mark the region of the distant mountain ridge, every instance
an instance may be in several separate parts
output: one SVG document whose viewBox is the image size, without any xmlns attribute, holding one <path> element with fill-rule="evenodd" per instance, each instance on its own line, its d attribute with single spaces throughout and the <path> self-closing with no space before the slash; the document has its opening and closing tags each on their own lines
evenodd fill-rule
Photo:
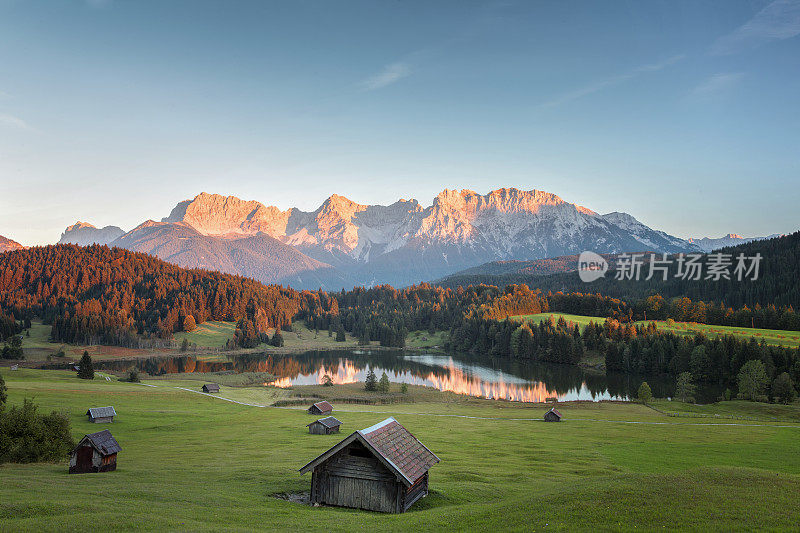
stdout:
<svg viewBox="0 0 800 533">
<path fill-rule="evenodd" d="M 573 254 L 586 250 L 607 253 L 646 251 L 666 252 L 700 251 L 695 244 L 647 227 L 629 214 L 616 212 L 603 215 L 544 191 L 502 188 L 483 195 L 470 190 L 444 190 L 425 208 L 416 200 L 401 199 L 389 205 L 364 205 L 335 194 L 310 213 L 294 208 L 284 210 L 231 196 L 203 193 L 181 202 L 160 222 L 150 221 L 106 243 L 149 253 L 182 266 L 201 266 L 277 282 L 305 272 L 296 282 L 299 288 L 321 287 L 335 289 L 347 286 L 386 283 L 399 286 L 435 279 L 463 269 L 498 260 L 534 260 Z M 257 236 L 263 247 L 247 251 L 242 247 L 255 245 L 236 241 Z M 98 243 L 101 234 L 85 230 Z M 61 241 L 75 235 L 77 230 L 67 231 Z M 186 234 L 189 227 L 196 233 Z"/>
<path fill-rule="evenodd" d="M 725 236 L 720 238 L 712 238 L 704 237 L 699 239 L 691 238 L 687 239 L 687 241 L 696 245 L 704 252 L 710 252 L 725 247 L 735 246 L 759 240 L 765 240 L 783 236 L 780 234 L 773 234 L 768 236 L 747 238 L 737 234 L 730 233 Z"/>
<path fill-rule="evenodd" d="M 93 244 L 109 244 L 126 233 L 121 228 L 114 226 L 108 226 L 101 228 L 97 228 L 91 224 L 79 221 L 65 229 L 58 242 L 60 244 L 76 244 L 82 246 L 87 246 Z"/>
<path fill-rule="evenodd" d="M 0 236 L 0 253 L 22 249 L 25 249 L 26 247 L 17 242 L 5 237 Z"/>
</svg>

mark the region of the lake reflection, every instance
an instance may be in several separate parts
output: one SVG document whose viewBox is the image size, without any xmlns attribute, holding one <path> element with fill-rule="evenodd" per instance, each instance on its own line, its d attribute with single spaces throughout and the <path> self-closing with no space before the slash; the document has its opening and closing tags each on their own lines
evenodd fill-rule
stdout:
<svg viewBox="0 0 800 533">
<path fill-rule="evenodd" d="M 335 384 L 363 382 L 370 368 L 379 376 L 385 371 L 391 382 L 430 386 L 440 390 L 479 397 L 527 402 L 542 402 L 549 398 L 557 397 L 560 401 L 581 400 L 626 400 L 634 395 L 643 378 L 620 374 L 597 374 L 574 366 L 537 363 L 507 359 L 482 359 L 464 355 L 408 354 L 402 351 L 333 350 L 281 355 L 267 353 L 242 355 L 159 357 L 133 362 L 125 361 L 98 363 L 100 368 L 124 372 L 134 364 L 140 371 L 155 375 L 185 372 L 266 372 L 278 377 L 270 385 L 286 388 L 297 385 L 321 384 L 327 374 Z M 647 377 L 655 396 L 664 397 L 672 395 L 672 384 L 666 380 Z"/>
</svg>

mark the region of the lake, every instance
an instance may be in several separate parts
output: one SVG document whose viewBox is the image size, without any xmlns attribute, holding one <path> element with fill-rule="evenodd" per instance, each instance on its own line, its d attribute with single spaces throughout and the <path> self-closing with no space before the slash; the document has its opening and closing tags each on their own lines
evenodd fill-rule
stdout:
<svg viewBox="0 0 800 533">
<path fill-rule="evenodd" d="M 278 378 L 268 385 L 283 387 L 321 383 L 326 374 L 336 384 L 363 382 L 369 369 L 373 369 L 379 378 L 385 371 L 391 382 L 421 385 L 471 396 L 527 402 L 542 402 L 555 396 L 561 401 L 588 400 L 627 400 L 634 397 L 641 382 L 647 380 L 656 397 L 669 397 L 675 392 L 672 379 L 650 376 L 645 378 L 624 374 L 591 372 L 575 366 L 538 363 L 503 358 L 494 359 L 463 355 L 406 352 L 399 350 L 331 350 L 291 354 L 270 354 L 158 357 L 136 361 L 97 362 L 98 368 L 123 372 L 135 365 L 140 371 L 155 375 L 185 372 L 267 372 Z M 711 401 L 720 393 L 710 389 L 699 390 L 698 400 Z"/>
</svg>

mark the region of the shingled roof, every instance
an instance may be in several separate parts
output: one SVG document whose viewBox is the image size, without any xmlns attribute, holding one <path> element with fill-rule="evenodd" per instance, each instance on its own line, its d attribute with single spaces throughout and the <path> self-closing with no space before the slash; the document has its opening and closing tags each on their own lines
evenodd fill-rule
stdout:
<svg viewBox="0 0 800 533">
<path fill-rule="evenodd" d="M 109 430 L 104 430 L 104 431 L 88 434 L 81 440 L 76 448 L 80 447 L 82 442 L 87 439 L 98 452 L 105 456 L 120 452 L 122 449 Z"/>
<path fill-rule="evenodd" d="M 367 440 L 369 444 L 398 470 L 408 480 L 412 483 L 421 477 L 430 467 L 439 462 L 439 458 L 434 454 L 392 417 L 358 432 Z"/>
<path fill-rule="evenodd" d="M 116 416 L 116 412 L 112 406 L 91 408 L 85 413 L 93 418 L 98 418 L 111 417 Z"/>
<path fill-rule="evenodd" d="M 315 403 L 311 406 L 316 408 L 318 409 L 322 412 L 332 411 L 333 409 L 332 405 L 327 401 L 322 401 Z"/>
<path fill-rule="evenodd" d="M 322 419 L 319 419 L 307 425 L 309 426 L 315 423 L 320 423 L 327 428 L 331 428 L 336 427 L 342 425 L 342 422 L 334 417 L 330 416 Z"/>
<path fill-rule="evenodd" d="M 386 466 L 400 477 L 407 486 L 411 486 L 435 464 L 439 462 L 439 458 L 419 441 L 404 427 L 392 417 L 363 430 L 358 430 L 336 445 L 300 469 L 301 474 L 312 469 L 355 440 L 359 440 L 383 462 Z"/>
</svg>

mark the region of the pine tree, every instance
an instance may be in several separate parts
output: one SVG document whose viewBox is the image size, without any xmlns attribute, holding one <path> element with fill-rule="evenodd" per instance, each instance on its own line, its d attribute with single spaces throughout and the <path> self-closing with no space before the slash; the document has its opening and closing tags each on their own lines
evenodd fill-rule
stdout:
<svg viewBox="0 0 800 533">
<path fill-rule="evenodd" d="M 377 390 L 382 393 L 388 393 L 390 389 L 390 382 L 387 373 L 383 372 L 377 386 Z"/>
<path fill-rule="evenodd" d="M 366 391 L 373 391 L 377 390 L 377 378 L 373 370 L 372 371 L 371 367 L 367 374 L 365 381 L 365 387 L 364 387 Z"/>
<path fill-rule="evenodd" d="M 652 393 L 651 389 L 647 383 L 648 382 L 642 382 L 637 394 L 637 397 L 640 402 L 646 405 L 652 400 Z"/>
<path fill-rule="evenodd" d="M 185 336 L 180 346 L 180 350 L 181 352 L 185 352 L 188 350 L 189 346 L 189 342 L 187 338 Z"/>
<path fill-rule="evenodd" d="M 90 356 L 87 351 L 84 351 L 83 355 L 79 363 L 78 377 L 82 379 L 94 379 L 94 372 L 92 360 Z"/>
<path fill-rule="evenodd" d="M 337 342 L 345 342 L 346 338 L 344 327 L 340 324 L 339 325 L 337 329 L 335 340 Z"/>
<path fill-rule="evenodd" d="M 750 360 L 742 366 L 737 378 L 739 389 L 739 397 L 753 401 L 759 401 L 763 399 L 764 393 L 769 380 L 765 367 L 762 361 L 758 360 Z"/>
<path fill-rule="evenodd" d="M 284 345 L 284 339 L 280 331 L 277 328 L 270 342 L 271 345 L 277 347 L 283 347 Z"/>
<path fill-rule="evenodd" d="M 684 372 L 677 376 L 675 397 L 682 402 L 694 402 L 695 386 L 692 382 L 693 378 L 692 374 L 688 372 Z"/>
<path fill-rule="evenodd" d="M 791 379 L 788 373 L 782 372 L 774 381 L 772 387 L 772 395 L 780 402 L 787 405 L 793 402 L 796 397 L 796 392 Z"/>
</svg>

